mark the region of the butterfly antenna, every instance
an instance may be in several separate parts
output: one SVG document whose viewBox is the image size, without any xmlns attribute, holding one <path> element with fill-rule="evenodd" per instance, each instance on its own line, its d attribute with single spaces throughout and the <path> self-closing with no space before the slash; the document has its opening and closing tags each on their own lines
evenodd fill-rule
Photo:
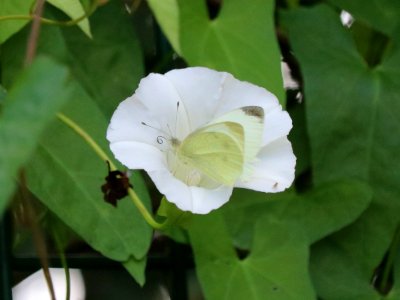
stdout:
<svg viewBox="0 0 400 300">
<path fill-rule="evenodd" d="M 178 100 L 176 110 L 175 126 L 175 134 L 177 131 L 177 124 L 178 120 L 179 108 L 180 103 Z"/>
<path fill-rule="evenodd" d="M 172 136 L 166 132 L 165 131 L 152 126 L 142 121 L 141 124 L 148 127 L 153 129 L 164 134 Z M 163 144 L 164 142 L 165 141 L 170 140 L 164 136 L 160 135 L 158 136 L 157 136 L 156 140 L 158 144 Z"/>
<path fill-rule="evenodd" d="M 169 133 L 161 129 L 150 125 L 144 122 L 141 122 L 141 124 L 150 128 L 152 128 L 152 129 L 162 133 L 163 134 L 171 136 Z"/>
<path fill-rule="evenodd" d="M 175 137 L 176 136 L 177 128 L 178 117 L 179 103 L 180 103 L 178 100 L 177 105 L 177 107 L 175 119 L 174 130 L 175 134 L 173 134 L 173 130 L 172 132 L 170 125 L 169 127 L 169 124 L 167 124 L 167 127 L 169 131 L 169 133 L 171 137 Z"/>
</svg>

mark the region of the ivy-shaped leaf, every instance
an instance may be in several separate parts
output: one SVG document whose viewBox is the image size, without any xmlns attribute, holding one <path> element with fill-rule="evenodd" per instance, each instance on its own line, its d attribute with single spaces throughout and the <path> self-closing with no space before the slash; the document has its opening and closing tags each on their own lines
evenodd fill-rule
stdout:
<svg viewBox="0 0 400 300">
<path fill-rule="evenodd" d="M 301 229 L 289 228 L 277 221 L 266 218 L 259 219 L 256 223 L 254 231 L 254 242 L 250 253 L 245 259 L 239 259 L 234 250 L 230 236 L 223 219 L 219 212 L 204 216 L 196 217 L 190 227 L 189 234 L 192 246 L 194 250 L 197 273 L 201 282 L 206 298 L 211 300 L 216 299 L 220 300 L 225 299 L 235 300 L 246 299 L 266 299 L 277 300 L 284 299 L 288 300 L 295 299 L 314 299 L 315 295 L 308 274 L 308 246 Z"/>
<path fill-rule="evenodd" d="M 244 2 L 239 0 L 223 1 L 221 9 L 217 18 L 213 20 L 209 19 L 205 1 L 201 0 L 188 1 L 184 0 L 170 1 L 158 5 L 158 1 L 151 1 L 151 6 L 158 20 L 175 48 L 191 66 L 196 66 L 200 65 L 223 71 L 228 71 L 241 80 L 245 80 L 264 87 L 273 92 L 284 104 L 285 98 L 281 73 L 280 54 L 276 38 L 274 24 L 274 1 L 254 0 Z"/>
<path fill-rule="evenodd" d="M 72 70 L 75 75 L 91 97 L 96 101 L 106 117 L 109 119 L 119 103 L 126 98 L 132 95 L 144 73 L 143 60 L 139 41 L 132 26 L 131 18 L 126 11 L 123 5 L 117 1 L 109 1 L 111 2 L 98 8 L 95 13 L 91 18 L 91 27 L 93 35 L 93 39 L 89 39 L 82 34 L 75 28 L 64 28 L 62 31 L 69 53 Z"/>
<path fill-rule="evenodd" d="M 166 0 L 162 1 L 154 0 L 148 0 L 149 5 L 157 19 L 166 36 L 176 52 L 181 55 L 180 45 L 179 38 L 179 9 L 177 0 Z"/>
<path fill-rule="evenodd" d="M 120 199 L 117 209 L 104 201 L 101 187 L 108 173 L 107 164 L 94 154 L 93 150 L 74 132 L 57 119 L 45 132 L 40 142 L 40 147 L 31 160 L 27 169 L 28 185 L 32 192 L 64 222 L 95 249 L 110 258 L 121 262 L 140 284 L 144 284 L 144 271 L 146 263 L 146 255 L 151 241 L 152 231 L 129 198 Z M 131 83 L 120 80 L 117 89 L 110 73 L 109 64 L 114 63 L 113 72 L 132 79 L 139 75 L 127 74 L 128 69 L 123 60 L 137 51 L 138 44 L 132 41 L 136 39 L 134 35 L 127 39 L 125 34 L 112 34 L 111 30 L 103 32 L 113 41 L 108 49 L 101 41 L 97 42 L 98 32 L 100 32 L 102 19 L 94 18 L 93 40 L 88 39 L 80 30 L 71 28 L 64 35 L 60 28 L 53 26 L 42 26 L 37 52 L 47 54 L 73 66 L 74 78 L 91 77 L 85 79 L 90 87 L 85 89 L 74 80 L 73 93 L 70 104 L 63 108 L 63 112 L 85 129 L 108 154 L 112 158 L 105 135 L 108 123 L 105 110 L 100 108 L 101 101 L 107 107 L 109 114 L 119 100 L 122 88 L 126 92 Z M 5 43 L 1 51 L 2 79 L 6 87 L 14 81 L 21 68 L 28 30 L 23 30 Z M 131 183 L 146 205 L 151 205 L 145 184 L 138 173 L 133 173 Z M 117 19 L 117 24 L 123 23 L 127 26 L 127 19 L 120 19 L 121 10 L 115 9 L 114 4 L 102 6 L 98 13 Z M 108 59 L 78 59 L 78 52 L 84 52 L 95 56 L 102 51 L 106 51 Z M 135 61 L 138 69 L 142 69 L 140 57 L 133 57 L 129 61 Z M 76 49 L 69 38 L 73 33 L 79 35 L 72 40 L 77 41 Z M 96 89 L 109 92 L 90 95 L 88 92 Z M 78 72 L 78 68 L 86 69 L 86 72 Z M 51 6 L 47 12 L 51 15 Z M 98 94 L 102 96 L 96 99 Z"/>
<path fill-rule="evenodd" d="M 20 15 L 26 16 L 30 14 L 30 9 L 34 1 L 35 0 L 2 0 L 0 3 L 0 17 Z M 19 31 L 29 20 L 20 20 L 22 19 L 15 20 L 11 19 L 9 20 L 0 20 L 0 44 L 4 43 L 7 39 L 15 33 Z"/>
<path fill-rule="evenodd" d="M 64 124 L 57 119 L 43 135 L 39 148 L 27 168 L 27 178 L 29 189 L 50 209 L 89 244 L 104 255 L 112 259 L 124 262 L 130 260 L 129 267 L 134 261 L 138 261 L 143 277 L 144 263 L 140 262 L 146 256 L 151 240 L 152 231 L 128 197 L 120 200 L 117 208 L 104 201 L 101 187 L 108 172 L 106 163 L 94 154 L 92 149 L 74 132 Z M 88 132 L 105 150 L 107 146 L 104 135 L 108 124 L 98 108 L 77 84 L 75 90 L 73 99 L 63 111 L 66 115 L 74 120 Z M 143 182 L 139 174 L 135 173 L 131 178 L 131 182 L 142 200 L 149 206 L 150 200 Z"/>
<path fill-rule="evenodd" d="M 229 203 L 222 210 L 229 225 L 229 229 L 235 240 L 236 245 L 240 248 L 246 249 L 250 248 L 253 240 L 253 236 L 254 220 L 266 215 L 277 218 L 281 221 L 289 224 L 293 223 L 295 227 L 301 227 L 308 239 L 308 243 L 311 244 L 351 223 L 360 216 L 363 211 L 369 206 L 372 198 L 371 189 L 360 181 L 345 181 L 331 182 L 320 186 L 300 195 L 292 191 L 276 194 L 269 194 L 240 189 L 235 191 Z"/>
<path fill-rule="evenodd" d="M 79 0 L 48 0 L 46 1 L 61 10 L 73 20 L 83 16 L 86 13 L 82 4 Z M 93 37 L 91 35 L 90 26 L 88 18 L 85 18 L 76 25 L 89 37 Z"/>
<path fill-rule="evenodd" d="M 304 77 L 308 127 L 311 145 L 314 182 L 319 183 L 346 177 L 358 178 L 369 183 L 373 191 L 373 201 L 369 208 L 355 224 L 314 247 L 311 258 L 318 292 L 324 299 L 359 299 L 361 298 L 346 298 L 351 289 L 357 297 L 362 293 L 377 297 L 370 284 L 374 270 L 380 263 L 393 237 L 396 226 L 400 219 L 400 176 L 398 171 L 400 142 L 398 138 L 400 107 L 398 96 L 400 92 L 400 60 L 399 35 L 393 35 L 392 46 L 385 56 L 381 64 L 373 68 L 369 67 L 357 51 L 351 36 L 341 24 L 339 17 L 333 10 L 326 6 L 317 6 L 311 9 L 299 9 L 284 15 L 284 22 L 288 28 L 290 40 L 301 67 Z M 356 285 L 354 281 L 363 282 Z"/>
</svg>

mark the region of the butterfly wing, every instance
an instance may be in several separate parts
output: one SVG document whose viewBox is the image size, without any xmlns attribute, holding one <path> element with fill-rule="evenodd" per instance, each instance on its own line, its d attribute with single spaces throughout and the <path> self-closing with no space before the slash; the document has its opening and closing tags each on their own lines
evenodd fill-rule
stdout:
<svg viewBox="0 0 400 300">
<path fill-rule="evenodd" d="M 215 181 L 228 185 L 233 185 L 239 177 L 244 179 L 252 174 L 252 163 L 255 159 L 261 147 L 264 125 L 264 110 L 260 107 L 252 106 L 237 109 L 223 115 L 204 127 L 197 130 L 188 136 L 179 147 L 178 154 L 181 160 L 186 164 L 197 169 Z"/>
<path fill-rule="evenodd" d="M 245 179 L 250 176 L 253 172 L 253 166 L 252 162 L 255 160 L 258 153 L 262 145 L 262 140 L 264 128 L 264 112 L 263 108 L 256 106 L 246 106 L 229 112 L 214 120 L 215 123 L 226 122 L 234 122 L 239 124 L 242 126 L 244 134 L 244 161 L 243 172 L 241 176 L 242 179 Z"/>
<path fill-rule="evenodd" d="M 243 156 L 244 138 L 244 133 L 243 128 L 240 124 L 232 122 L 223 122 L 211 124 L 196 131 L 187 137 L 182 143 L 179 149 L 178 154 L 183 162 L 197 169 L 215 181 L 228 185 L 233 185 L 240 176 L 243 170 L 244 154 Z"/>
</svg>

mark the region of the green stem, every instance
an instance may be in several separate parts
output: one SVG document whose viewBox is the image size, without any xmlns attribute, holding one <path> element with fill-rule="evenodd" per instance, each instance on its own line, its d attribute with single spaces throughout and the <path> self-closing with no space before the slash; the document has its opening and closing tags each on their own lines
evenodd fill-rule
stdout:
<svg viewBox="0 0 400 300">
<path fill-rule="evenodd" d="M 65 254 L 63 248 L 62 243 L 60 239 L 58 234 L 57 234 L 56 230 L 53 229 L 53 237 L 55 241 L 57 249 L 58 250 L 61 262 L 61 264 L 64 270 L 66 278 L 66 300 L 70 300 L 71 285 L 70 278 L 70 273 Z"/>
<path fill-rule="evenodd" d="M 393 267 L 394 262 L 396 258 L 400 244 L 400 226 L 399 224 L 396 230 L 394 238 L 389 249 L 388 257 L 382 274 L 382 279 L 379 285 L 380 292 L 381 291 L 385 291 L 388 285 L 389 281 L 390 274 Z"/>
<path fill-rule="evenodd" d="M 78 18 L 66 21 L 59 21 L 41 17 L 40 20 L 41 23 L 50 25 L 69 26 L 73 26 L 77 24 L 83 20 L 90 17 L 93 14 L 97 7 L 97 1 L 94 1 L 89 10 L 79 17 Z M 36 17 L 33 15 L 8 15 L 6 16 L 0 16 L 0 21 L 15 20 L 32 20 Z"/>
<path fill-rule="evenodd" d="M 101 159 L 110 163 L 110 169 L 113 171 L 117 169 L 115 165 L 108 156 L 87 132 L 82 129 L 79 125 L 69 118 L 62 113 L 58 113 L 57 117 L 85 140 L 87 143 Z M 168 219 L 162 223 L 158 223 L 151 214 L 146 208 L 136 193 L 132 188 L 128 188 L 128 193 L 133 202 L 148 224 L 155 229 L 163 229 L 169 225 Z"/>
<path fill-rule="evenodd" d="M 129 188 L 128 192 L 131 199 L 149 225 L 156 229 L 160 230 L 164 229 L 170 225 L 169 223 L 169 219 L 168 218 L 162 223 L 158 223 L 157 220 L 156 222 L 152 216 L 141 201 L 140 199 L 132 188 Z"/>
<path fill-rule="evenodd" d="M 6 16 L 0 16 L 0 21 L 15 20 L 32 20 L 34 17 L 31 15 L 8 15 Z"/>
<path fill-rule="evenodd" d="M 108 156 L 101 148 L 86 131 L 83 130 L 79 125 L 69 118 L 63 114 L 58 112 L 57 116 L 59 119 L 67 125 L 85 140 L 101 159 L 105 161 L 109 161 L 111 170 L 115 170 L 117 169 L 115 165 L 110 159 Z"/>
</svg>

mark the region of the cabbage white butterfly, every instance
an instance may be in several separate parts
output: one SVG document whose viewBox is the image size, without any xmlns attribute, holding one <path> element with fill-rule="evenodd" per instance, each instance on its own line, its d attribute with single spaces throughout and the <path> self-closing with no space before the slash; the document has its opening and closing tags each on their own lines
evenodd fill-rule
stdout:
<svg viewBox="0 0 400 300">
<path fill-rule="evenodd" d="M 222 116 L 201 128 L 198 129 L 190 134 L 182 141 L 176 139 L 171 139 L 171 143 L 178 159 L 186 165 L 200 171 L 217 182 L 227 185 L 233 185 L 239 177 L 245 177 L 251 173 L 251 168 L 249 162 L 254 160 L 261 146 L 264 124 L 264 112 L 261 107 L 253 106 L 250 106 L 237 109 Z"/>
</svg>

